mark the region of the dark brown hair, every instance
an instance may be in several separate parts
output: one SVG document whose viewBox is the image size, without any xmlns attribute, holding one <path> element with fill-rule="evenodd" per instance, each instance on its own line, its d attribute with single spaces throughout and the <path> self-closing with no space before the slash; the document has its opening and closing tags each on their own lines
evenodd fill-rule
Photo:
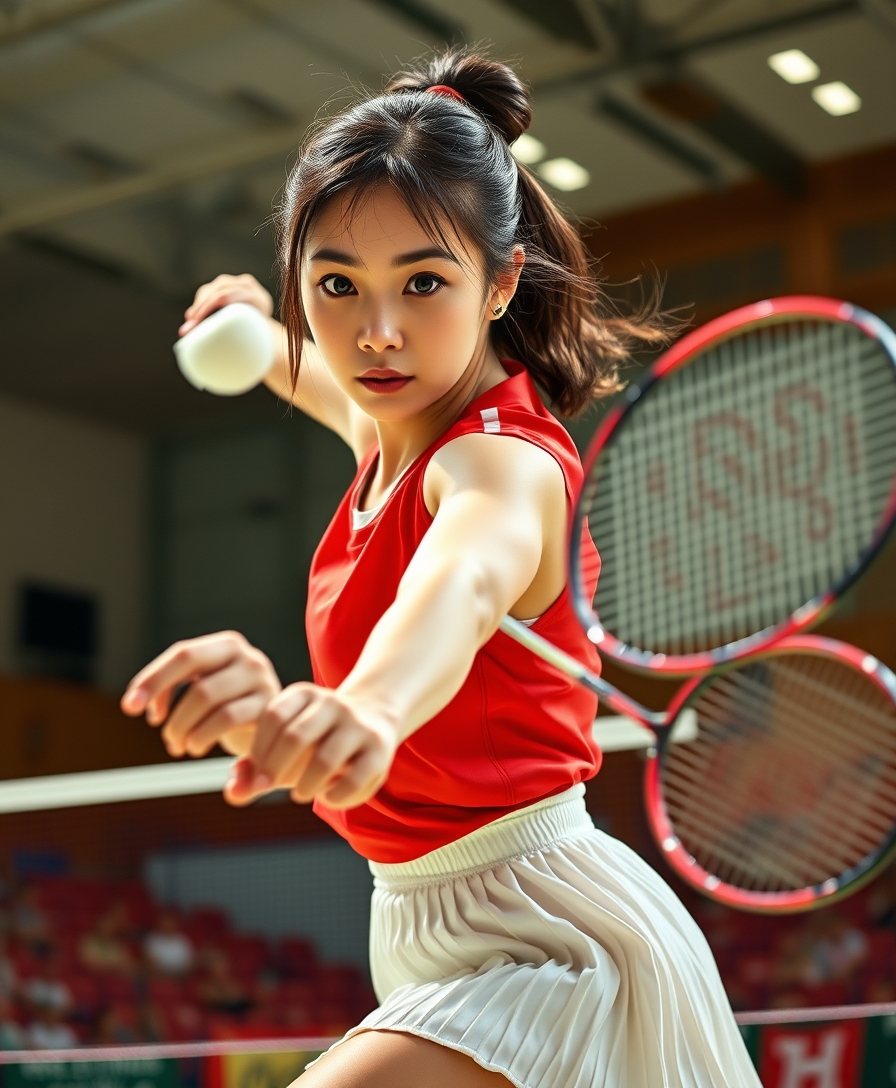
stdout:
<svg viewBox="0 0 896 1088">
<path fill-rule="evenodd" d="M 303 341 L 308 332 L 300 291 L 300 265 L 304 244 L 314 219 L 335 195 L 348 195 L 350 208 L 383 184 L 391 184 L 423 227 L 444 245 L 446 229 L 474 246 L 482 258 L 487 284 L 495 284 L 510 267 L 513 247 L 522 245 L 526 258 L 516 293 L 503 319 L 491 325 L 492 344 L 499 355 L 520 360 L 562 415 L 575 415 L 592 399 L 618 390 L 617 370 L 637 345 L 663 343 L 668 337 L 655 304 L 630 317 L 619 316 L 604 294 L 581 236 L 560 213 L 534 176 L 514 159 L 508 146 L 530 126 L 530 94 L 510 67 L 464 49 L 451 49 L 394 76 L 379 96 L 367 98 L 321 124 L 309 137 L 287 181 L 278 217 L 282 279 L 281 312 L 287 330 L 293 382 L 297 381 Z M 423 91 L 435 85 L 449 86 L 464 98 Z"/>
</svg>

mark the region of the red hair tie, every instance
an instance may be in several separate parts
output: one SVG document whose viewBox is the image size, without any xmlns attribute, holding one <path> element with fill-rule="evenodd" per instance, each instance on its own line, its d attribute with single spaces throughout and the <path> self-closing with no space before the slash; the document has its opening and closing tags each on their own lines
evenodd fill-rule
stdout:
<svg viewBox="0 0 896 1088">
<path fill-rule="evenodd" d="M 426 88 L 426 93 L 433 93 L 448 96 L 466 104 L 466 98 L 453 88 L 447 85 L 440 84 Z"/>
</svg>

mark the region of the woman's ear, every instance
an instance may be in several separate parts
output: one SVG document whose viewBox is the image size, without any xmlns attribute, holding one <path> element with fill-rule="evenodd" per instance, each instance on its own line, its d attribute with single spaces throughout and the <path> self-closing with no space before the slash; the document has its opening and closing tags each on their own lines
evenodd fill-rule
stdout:
<svg viewBox="0 0 896 1088">
<path fill-rule="evenodd" d="M 494 287 L 489 297 L 488 310 L 488 316 L 493 320 L 500 319 L 506 311 L 516 291 L 519 280 L 525 261 L 525 253 L 522 246 L 516 245 L 512 251 L 511 262 L 507 269 L 500 274 Z"/>
</svg>

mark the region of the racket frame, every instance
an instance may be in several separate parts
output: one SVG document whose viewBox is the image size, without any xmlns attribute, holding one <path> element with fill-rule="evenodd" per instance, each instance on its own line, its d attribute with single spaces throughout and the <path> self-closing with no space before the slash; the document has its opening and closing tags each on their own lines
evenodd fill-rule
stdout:
<svg viewBox="0 0 896 1088">
<path fill-rule="evenodd" d="M 668 816 L 662 793 L 662 756 L 669 743 L 671 731 L 680 714 L 698 700 L 703 692 L 718 676 L 743 665 L 743 661 L 732 661 L 712 674 L 694 677 L 677 691 L 668 709 L 669 726 L 652 726 L 658 743 L 648 751 L 643 788 L 645 807 L 651 832 L 667 863 L 686 882 L 711 899 L 742 911 L 765 914 L 780 914 L 802 912 L 820 908 L 851 894 L 876 877 L 896 854 L 896 824 L 889 836 L 876 851 L 840 875 L 808 888 L 783 892 L 748 891 L 725 883 L 702 867 L 690 854 L 678 837 Z M 828 637 L 805 634 L 792 636 L 749 659 L 759 661 L 797 651 L 828 659 L 832 658 L 861 670 L 896 706 L 896 676 L 870 653 Z"/>
<path fill-rule="evenodd" d="M 623 642 L 603 627 L 582 581 L 580 562 L 583 530 L 587 517 L 583 514 L 581 500 L 577 503 L 569 537 L 570 589 L 575 610 L 590 640 L 606 655 L 634 671 L 671 676 L 702 674 L 768 649 L 782 639 L 814 627 L 829 613 L 843 593 L 864 573 L 890 535 L 896 522 L 896 483 L 894 479 L 886 512 L 863 556 L 833 587 L 804 603 L 785 620 L 753 634 L 712 650 L 676 655 L 650 652 Z M 628 386 L 620 401 L 604 417 L 588 449 L 584 463 L 585 489 L 593 468 L 630 414 L 649 391 L 668 375 L 689 364 L 698 353 L 736 335 L 744 325 L 772 324 L 795 317 L 822 318 L 852 323 L 884 346 L 896 371 L 896 333 L 877 316 L 850 303 L 819 296 L 799 295 L 773 298 L 750 304 L 719 317 L 685 335 L 663 354 L 641 380 Z"/>
</svg>

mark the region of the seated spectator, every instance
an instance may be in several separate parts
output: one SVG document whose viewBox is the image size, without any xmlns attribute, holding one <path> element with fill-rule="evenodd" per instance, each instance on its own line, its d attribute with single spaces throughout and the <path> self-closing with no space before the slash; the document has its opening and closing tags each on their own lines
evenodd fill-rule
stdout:
<svg viewBox="0 0 896 1088">
<path fill-rule="evenodd" d="M 28 1041 L 23 1030 L 14 1018 L 12 1004 L 8 997 L 0 996 L 0 1050 L 19 1050 L 28 1048 Z"/>
<path fill-rule="evenodd" d="M 55 941 L 50 920 L 40 906 L 38 891 L 34 886 L 29 885 L 22 889 L 13 901 L 9 916 L 9 931 L 11 936 L 25 948 L 37 955 L 45 955 L 54 949 Z"/>
<path fill-rule="evenodd" d="M 71 1026 L 66 1023 L 60 1010 L 51 1005 L 36 1009 L 34 1018 L 28 1026 L 26 1034 L 30 1046 L 36 1049 L 68 1049 L 79 1045 L 78 1038 Z"/>
<path fill-rule="evenodd" d="M 130 1010 L 111 1006 L 102 1012 L 98 1020 L 96 1041 L 98 1045 L 127 1045 L 141 1042 L 136 1026 L 137 1009 L 133 1010 L 133 1016 L 129 1015 Z"/>
<path fill-rule="evenodd" d="M 214 1011 L 238 1014 L 245 1012 L 252 1003 L 245 991 L 233 974 L 229 958 L 221 949 L 209 948 L 204 955 L 205 974 L 197 989 L 199 998 L 205 1008 Z"/>
<path fill-rule="evenodd" d="M 841 914 L 832 911 L 827 914 L 825 927 L 814 947 L 814 951 L 823 980 L 846 980 L 851 976 L 864 964 L 869 952 L 868 938 L 862 930 L 850 922 Z"/>
<path fill-rule="evenodd" d="M 879 977 L 872 980 L 866 991 L 863 995 L 863 1001 L 869 1003 L 891 1003 L 896 1002 L 896 984 L 889 978 Z"/>
<path fill-rule="evenodd" d="M 7 944 L 5 935 L 0 931 L 0 999 L 13 999 L 18 991 L 18 980 L 14 965 L 7 954 Z"/>
<path fill-rule="evenodd" d="M 142 1041 L 148 1043 L 158 1043 L 167 1041 L 167 1035 L 164 1016 L 158 1004 L 150 1000 L 146 1000 L 139 1006 L 137 1026 Z"/>
<path fill-rule="evenodd" d="M 161 975 L 174 976 L 183 976 L 192 969 L 195 957 L 194 948 L 188 936 L 182 931 L 178 915 L 172 911 L 165 911 L 160 916 L 154 930 L 147 934 L 144 945 L 144 952 L 150 970 Z"/>
<path fill-rule="evenodd" d="M 21 987 L 22 994 L 29 1006 L 34 1010 L 52 1009 L 64 1017 L 73 1007 L 73 995 L 62 978 L 62 964 L 58 955 L 50 955 L 43 958 L 39 973 L 26 980 Z"/>
<path fill-rule="evenodd" d="M 128 928 L 129 921 L 127 907 L 120 902 L 109 907 L 107 911 L 98 918 L 92 930 L 83 936 L 79 944 L 78 951 L 79 959 L 84 966 L 93 971 L 126 975 L 133 975 L 137 969 L 137 963 L 124 938 Z"/>
<path fill-rule="evenodd" d="M 816 987 L 828 982 L 846 980 L 860 968 L 868 956 L 869 944 L 867 936 L 834 909 L 829 908 L 810 917 L 801 929 L 787 934 L 779 945 L 779 957 L 774 980 L 780 985 Z"/>
</svg>

